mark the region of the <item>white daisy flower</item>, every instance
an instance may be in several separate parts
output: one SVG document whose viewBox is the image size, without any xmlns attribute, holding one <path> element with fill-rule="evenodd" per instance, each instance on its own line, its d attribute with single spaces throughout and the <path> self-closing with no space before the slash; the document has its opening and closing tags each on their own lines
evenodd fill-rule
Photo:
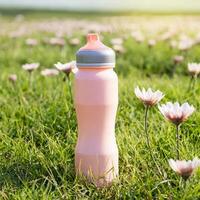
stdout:
<svg viewBox="0 0 200 200">
<path fill-rule="evenodd" d="M 194 160 L 187 160 L 189 161 L 183 160 L 177 160 L 169 159 L 169 161 L 168 161 L 170 166 L 175 172 L 181 176 L 186 180 L 190 177 L 196 168 L 200 167 L 200 160 L 197 158 L 192 159 Z"/>
<path fill-rule="evenodd" d="M 30 64 L 26 64 L 22 65 L 22 68 L 27 71 L 30 72 L 31 72 L 39 67 L 40 64 L 38 63 L 28 63 Z"/>
<path fill-rule="evenodd" d="M 178 125 L 184 121 L 194 112 L 195 108 L 187 103 L 187 102 L 181 105 L 177 102 L 174 103 L 168 102 L 167 103 L 160 106 L 158 106 L 158 107 L 160 111 L 166 119 L 167 119 L 177 125 Z"/>
<path fill-rule="evenodd" d="M 158 103 L 164 96 L 162 92 L 158 90 L 156 91 L 152 91 L 151 87 L 150 89 L 149 87 L 148 90 L 145 90 L 144 87 L 141 91 L 140 88 L 137 86 L 135 89 L 135 94 L 137 97 L 138 98 L 146 105 L 148 106 L 152 106 Z"/>
</svg>

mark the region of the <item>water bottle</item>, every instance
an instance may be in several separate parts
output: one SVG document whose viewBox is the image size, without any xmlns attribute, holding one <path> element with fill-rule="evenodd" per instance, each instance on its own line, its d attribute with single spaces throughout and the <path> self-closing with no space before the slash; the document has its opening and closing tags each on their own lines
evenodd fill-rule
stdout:
<svg viewBox="0 0 200 200">
<path fill-rule="evenodd" d="M 118 78 L 113 69 L 115 65 L 115 54 L 113 50 L 102 43 L 97 34 L 87 34 L 87 44 L 76 53 L 76 63 L 79 71 L 75 74 L 74 87 L 74 101 L 78 125 L 78 139 L 75 151 L 75 164 L 76 172 L 82 175 L 99 187 L 110 185 L 118 175 L 118 150 L 115 137 L 115 122 L 118 103 Z"/>
</svg>

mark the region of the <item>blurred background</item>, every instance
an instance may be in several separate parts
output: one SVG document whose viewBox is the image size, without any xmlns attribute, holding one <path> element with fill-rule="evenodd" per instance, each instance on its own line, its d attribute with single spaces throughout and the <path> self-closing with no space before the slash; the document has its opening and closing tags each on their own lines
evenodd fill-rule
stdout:
<svg viewBox="0 0 200 200">
<path fill-rule="evenodd" d="M 134 69 L 138 69 L 147 74 L 167 74 L 172 76 L 175 73 L 185 73 L 186 63 L 192 60 L 199 61 L 200 29 L 200 0 L 106 0 L 75 0 L 71 1 L 67 0 L 0 0 L 0 22 L 1 26 L 0 33 L 0 38 L 5 44 L 1 46 L 6 50 L 0 56 L 0 65 L 5 66 L 20 66 L 25 63 L 38 62 L 43 66 L 51 68 L 57 61 L 65 62 L 74 60 L 76 51 L 85 44 L 85 37 L 87 33 L 92 32 L 99 33 L 103 42 L 107 45 L 114 49 L 117 54 L 117 60 L 118 66 L 116 70 L 123 75 L 127 75 Z M 14 48 L 14 59 L 10 59 L 13 55 Z M 178 63 L 178 68 L 173 66 Z M 7 48 L 10 44 L 13 48 Z M 126 69 L 119 66 L 127 66 Z"/>
<path fill-rule="evenodd" d="M 59 10 L 82 11 L 136 11 L 167 12 L 176 12 L 174 11 L 183 12 L 200 12 L 200 0 L 122 0 L 124 1 L 118 0 L 0 0 L 0 8 L 9 8 L 16 9 L 14 8 L 27 9 L 44 9 Z"/>
</svg>

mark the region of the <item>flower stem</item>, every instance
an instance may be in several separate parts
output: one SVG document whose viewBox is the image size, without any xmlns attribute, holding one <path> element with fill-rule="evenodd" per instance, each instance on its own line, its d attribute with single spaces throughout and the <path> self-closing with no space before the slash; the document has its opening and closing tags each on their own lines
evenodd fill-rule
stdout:
<svg viewBox="0 0 200 200">
<path fill-rule="evenodd" d="M 179 152 L 179 125 L 176 125 L 176 149 L 177 159 L 178 161 L 180 157 Z"/>
<path fill-rule="evenodd" d="M 71 89 L 72 91 L 71 86 L 71 81 L 69 76 L 67 76 L 68 83 L 68 87 L 70 96 L 71 101 L 70 99 L 71 103 L 73 102 L 72 92 Z"/>
<path fill-rule="evenodd" d="M 32 85 L 32 72 L 29 72 L 29 86 L 31 89 Z"/>
<path fill-rule="evenodd" d="M 198 76 L 193 76 L 193 83 L 192 87 L 193 91 L 194 91 L 196 83 L 197 77 Z"/>
<path fill-rule="evenodd" d="M 148 127 L 147 120 L 148 114 L 149 106 L 145 106 L 145 120 L 144 121 L 145 131 L 147 146 L 148 146 L 151 158 L 156 166 L 158 170 L 158 171 L 160 174 L 161 176 L 162 174 L 162 173 L 159 167 L 156 162 L 155 158 L 154 158 L 150 143 L 150 141 L 148 131 Z"/>
<path fill-rule="evenodd" d="M 194 77 L 195 76 L 191 76 L 189 83 L 187 92 L 189 92 L 192 88 Z"/>
<path fill-rule="evenodd" d="M 147 131 L 148 127 L 147 120 L 148 114 L 149 106 L 145 106 L 145 128 L 146 140 L 148 148 L 151 149 L 150 144 L 148 130 Z"/>
<path fill-rule="evenodd" d="M 185 190 L 187 185 L 187 179 L 186 179 L 182 177 L 180 177 L 180 184 L 179 184 L 181 188 L 182 186 L 183 190 Z"/>
<path fill-rule="evenodd" d="M 177 68 L 177 64 L 176 63 L 172 69 L 171 74 L 172 79 L 173 78 Z"/>
</svg>

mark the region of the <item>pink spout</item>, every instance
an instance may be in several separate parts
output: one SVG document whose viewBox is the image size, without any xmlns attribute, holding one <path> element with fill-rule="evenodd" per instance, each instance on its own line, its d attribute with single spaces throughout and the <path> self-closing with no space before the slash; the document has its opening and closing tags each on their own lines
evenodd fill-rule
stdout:
<svg viewBox="0 0 200 200">
<path fill-rule="evenodd" d="M 95 42 L 99 40 L 99 38 L 98 34 L 94 33 L 90 33 L 92 34 L 88 34 L 87 36 L 87 40 L 88 44 L 90 42 Z"/>
<path fill-rule="evenodd" d="M 91 33 L 87 35 L 87 44 L 79 50 L 95 50 L 93 49 L 97 50 L 101 50 L 107 48 L 100 40 L 98 34 L 96 33 Z"/>
</svg>

